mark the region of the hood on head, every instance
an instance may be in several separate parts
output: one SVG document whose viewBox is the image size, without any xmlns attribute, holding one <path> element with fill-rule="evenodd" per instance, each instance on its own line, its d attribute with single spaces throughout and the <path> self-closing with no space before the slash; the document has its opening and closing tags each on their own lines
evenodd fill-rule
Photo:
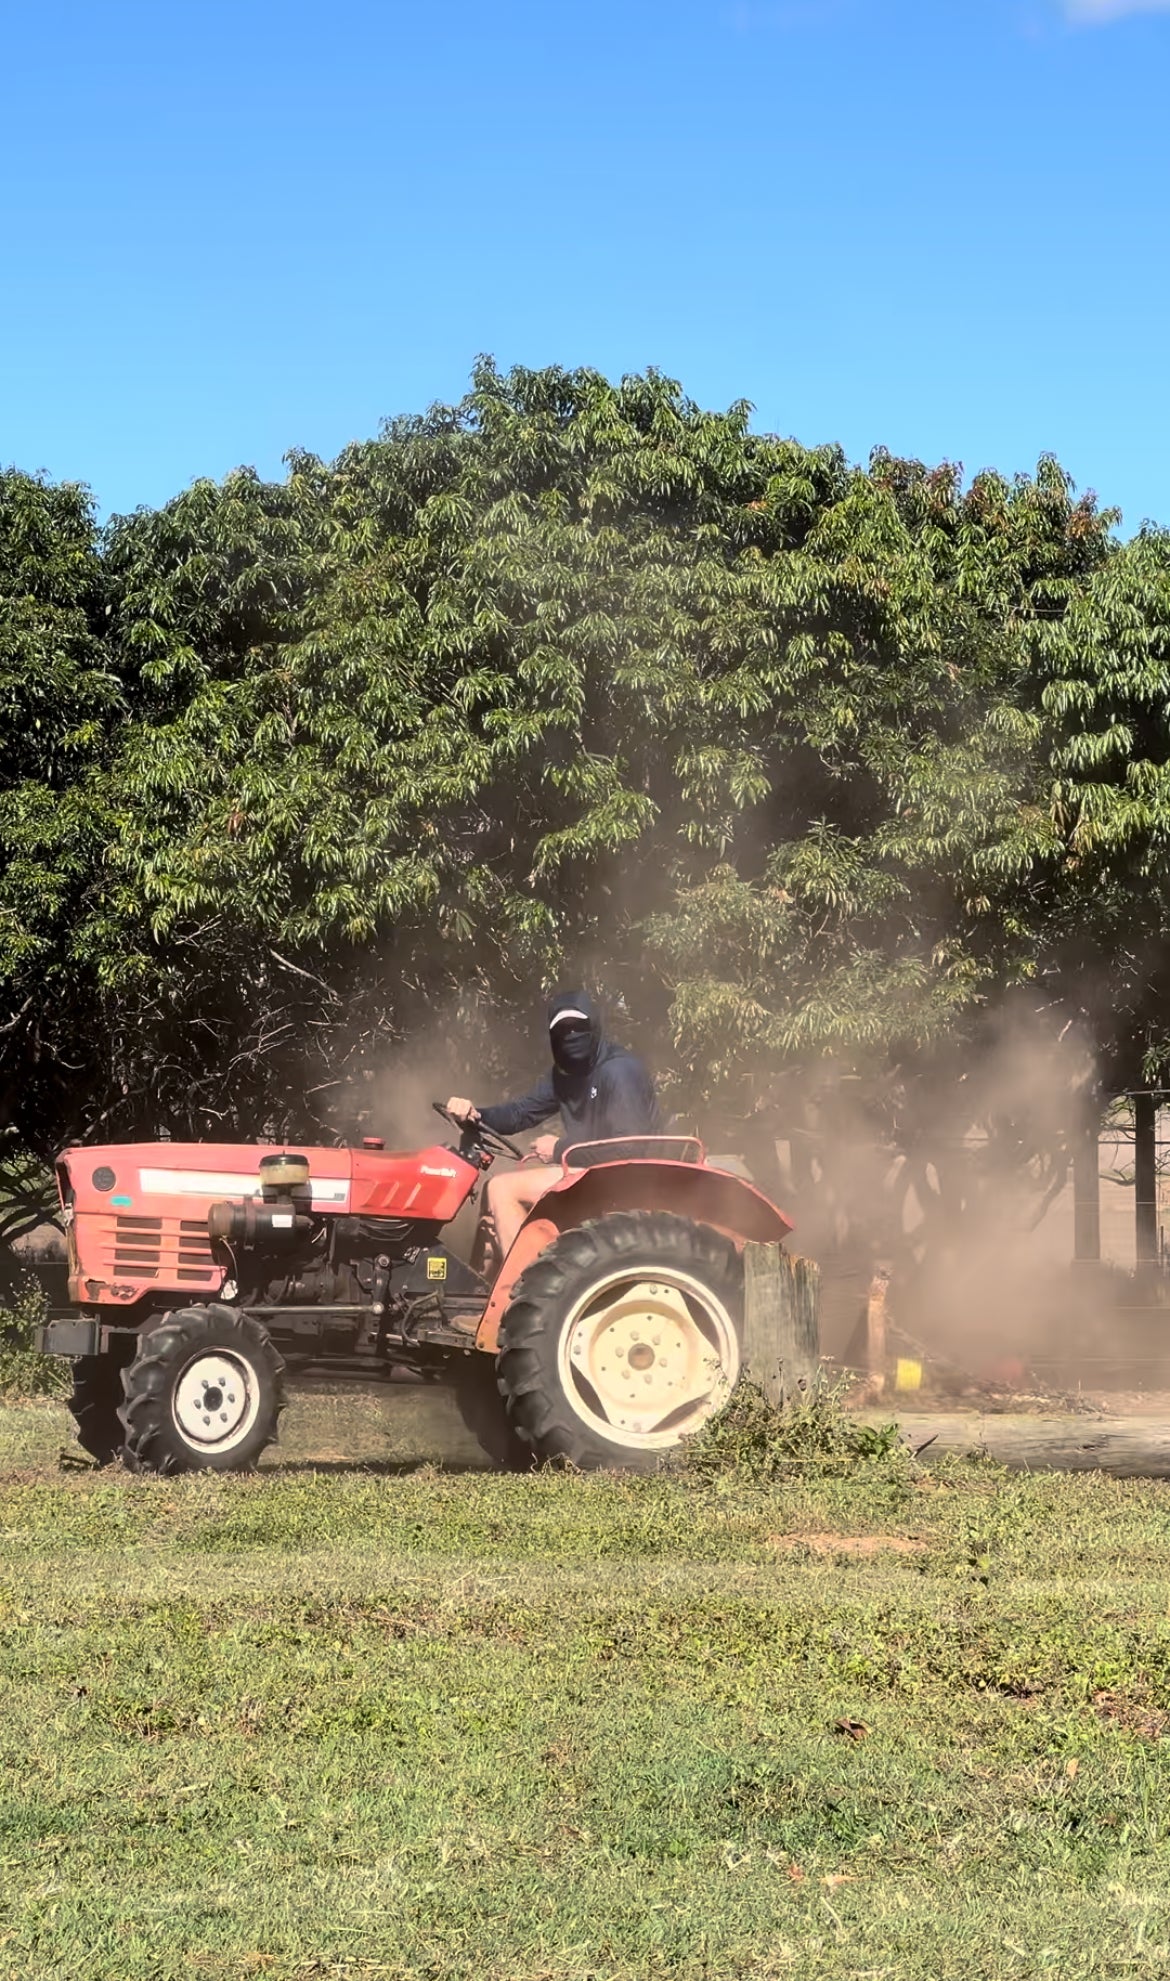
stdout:
<svg viewBox="0 0 1170 1981">
<path fill-rule="evenodd" d="M 563 1072 L 578 1072 L 588 1070 L 595 1063 L 602 1041 L 601 1012 L 595 1000 L 586 991 L 558 992 L 548 1001 L 547 1020 L 554 1065 Z M 558 1018 L 568 1018 L 570 1014 L 579 1015 L 587 1021 L 589 1028 L 588 1037 L 570 1037 L 558 1044 Z"/>
</svg>

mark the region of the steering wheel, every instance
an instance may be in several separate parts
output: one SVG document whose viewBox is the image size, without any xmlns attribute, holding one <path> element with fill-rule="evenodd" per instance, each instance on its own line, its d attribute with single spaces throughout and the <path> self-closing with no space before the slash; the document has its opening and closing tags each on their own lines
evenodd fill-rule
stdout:
<svg viewBox="0 0 1170 1981">
<path fill-rule="evenodd" d="M 487 1149 L 500 1149 L 518 1160 L 524 1160 L 524 1153 L 515 1143 L 479 1121 L 462 1122 L 452 1115 L 444 1104 L 434 1101 L 432 1105 L 435 1112 L 463 1135 L 481 1141 Z"/>
</svg>

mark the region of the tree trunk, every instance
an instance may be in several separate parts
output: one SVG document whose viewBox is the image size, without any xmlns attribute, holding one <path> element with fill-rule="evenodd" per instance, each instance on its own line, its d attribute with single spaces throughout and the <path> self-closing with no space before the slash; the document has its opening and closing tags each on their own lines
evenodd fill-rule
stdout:
<svg viewBox="0 0 1170 1981">
<path fill-rule="evenodd" d="M 1099 1263 L 1101 1256 L 1100 1224 L 1099 1139 L 1099 1113 L 1094 1109 L 1077 1134 L 1073 1152 L 1074 1235 L 1074 1260 L 1079 1263 Z"/>
<path fill-rule="evenodd" d="M 788 1255 L 776 1245 L 748 1243 L 744 1249 L 745 1296 L 744 1309 L 744 1373 L 759 1386 L 776 1409 L 797 1403 L 810 1393 L 819 1369 L 819 1269 L 812 1260 Z"/>
<path fill-rule="evenodd" d="M 1157 1152 L 1157 1119 L 1155 1102 L 1152 1094 L 1140 1092 L 1133 1095 L 1135 1146 L 1135 1250 L 1137 1271 L 1158 1263 L 1159 1245 L 1156 1166 Z"/>
</svg>

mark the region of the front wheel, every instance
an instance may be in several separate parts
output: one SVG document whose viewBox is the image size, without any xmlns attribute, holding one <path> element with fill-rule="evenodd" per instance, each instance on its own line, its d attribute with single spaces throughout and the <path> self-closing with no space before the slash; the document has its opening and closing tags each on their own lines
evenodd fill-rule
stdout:
<svg viewBox="0 0 1170 1981">
<path fill-rule="evenodd" d="M 117 1457 L 123 1445 L 124 1433 L 118 1409 L 123 1401 L 122 1372 L 126 1358 L 108 1350 L 103 1354 L 76 1358 L 72 1365 L 72 1389 L 68 1406 L 75 1423 L 77 1441 L 85 1452 L 100 1465 L 109 1464 Z"/>
<path fill-rule="evenodd" d="M 616 1213 L 563 1234 L 521 1276 L 502 1325 L 499 1377 L 510 1420 L 519 1436 L 541 1457 L 560 1457 L 584 1469 L 650 1470 L 724 1406 L 739 1376 L 743 1270 L 734 1244 L 710 1228 L 667 1213 Z"/>
<path fill-rule="evenodd" d="M 137 1356 L 123 1374 L 124 1400 L 118 1413 L 124 1430 L 123 1457 L 130 1470 L 172 1473 L 202 1470 L 239 1471 L 251 1469 L 274 1437 L 284 1401 L 283 1364 L 264 1328 L 254 1319 L 219 1304 L 171 1312 L 142 1339 Z"/>
</svg>

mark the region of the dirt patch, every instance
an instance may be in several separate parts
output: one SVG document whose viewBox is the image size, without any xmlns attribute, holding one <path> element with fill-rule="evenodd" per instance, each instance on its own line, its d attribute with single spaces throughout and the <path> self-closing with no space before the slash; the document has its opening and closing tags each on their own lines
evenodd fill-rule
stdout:
<svg viewBox="0 0 1170 1981">
<path fill-rule="evenodd" d="M 827 1533 L 772 1535 L 767 1537 L 768 1545 L 778 1550 L 792 1551 L 804 1548 L 817 1555 L 845 1554 L 860 1557 L 867 1557 L 884 1552 L 907 1554 L 921 1553 L 927 1544 L 921 1540 L 903 1536 L 882 1535 L 846 1536 Z"/>
<path fill-rule="evenodd" d="M 1117 1691 L 1101 1689 L 1093 1697 L 1094 1710 L 1102 1720 L 1148 1741 L 1159 1741 L 1165 1738 L 1170 1727 L 1170 1714 L 1132 1699 Z"/>
</svg>

